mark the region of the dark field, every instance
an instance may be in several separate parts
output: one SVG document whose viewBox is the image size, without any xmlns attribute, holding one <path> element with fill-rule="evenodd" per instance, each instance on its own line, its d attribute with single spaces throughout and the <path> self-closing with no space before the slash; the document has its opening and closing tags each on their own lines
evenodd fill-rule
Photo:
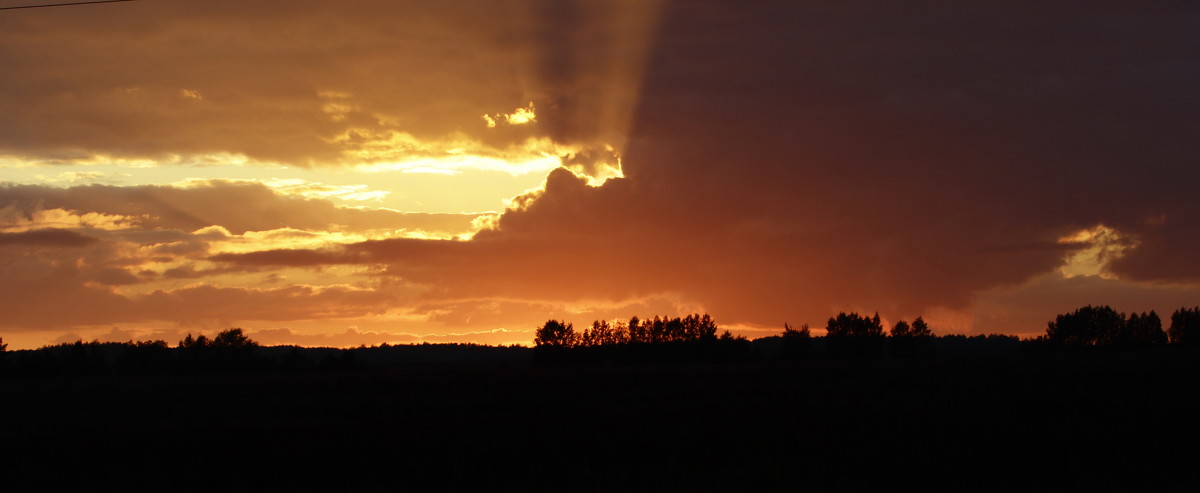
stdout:
<svg viewBox="0 0 1200 493">
<path fill-rule="evenodd" d="M 925 488 L 979 491 L 1057 490 L 1195 491 L 1200 484 L 1200 418 L 1198 358 L 1174 350 L 1136 353 L 1031 354 L 925 360 L 763 362 L 699 365 L 536 366 L 531 364 L 427 364 L 335 372 L 28 378 L 0 379 L 4 394 L 0 438 L 3 490 L 128 488 L 140 490 L 297 491 L 490 490 L 611 491 L 631 489 L 872 491 Z"/>
</svg>

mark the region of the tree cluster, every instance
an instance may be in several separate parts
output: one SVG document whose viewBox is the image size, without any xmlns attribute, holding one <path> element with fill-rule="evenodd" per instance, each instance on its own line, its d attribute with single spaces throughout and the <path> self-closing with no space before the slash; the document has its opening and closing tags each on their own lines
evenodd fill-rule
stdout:
<svg viewBox="0 0 1200 493">
<path fill-rule="evenodd" d="M 597 320 L 589 327 L 580 332 L 575 331 L 573 324 L 551 319 L 535 331 L 535 346 L 540 347 L 567 348 L 611 346 L 631 344 L 654 344 L 716 340 L 718 328 L 716 322 L 708 315 L 693 314 L 685 317 L 665 318 L 659 316 L 643 321 L 634 316 L 628 322 L 620 321 L 613 322 Z M 733 335 L 727 331 L 720 337 L 731 340 Z"/>
<path fill-rule="evenodd" d="M 1187 347 L 1193 347 L 1200 346 L 1200 307 L 1194 307 L 1192 308 L 1182 308 L 1176 311 L 1172 314 L 1170 327 L 1167 332 L 1171 343 Z"/>
<path fill-rule="evenodd" d="M 1057 315 L 1056 319 L 1048 323 L 1044 338 L 1050 345 L 1073 347 L 1087 346 L 1138 347 L 1164 344 L 1168 342 L 1167 333 L 1163 330 L 1160 318 L 1153 310 L 1147 313 L 1133 313 L 1128 316 L 1115 310 L 1109 306 L 1094 306 L 1088 305 L 1070 313 Z M 1187 332 L 1185 320 L 1188 316 L 1185 310 L 1180 310 L 1173 317 L 1172 332 L 1182 334 Z"/>
<path fill-rule="evenodd" d="M 718 325 L 709 315 L 693 314 L 688 316 L 671 318 L 658 316 L 645 320 L 633 317 L 628 321 L 595 321 L 581 332 L 575 330 L 573 324 L 558 320 L 549 320 L 535 331 L 535 356 L 538 361 L 559 363 L 614 362 L 709 362 L 745 359 L 749 352 L 749 341 L 742 337 L 736 337 L 726 330 L 718 337 Z"/>
<path fill-rule="evenodd" d="M 194 337 L 190 334 L 173 349 L 163 340 L 116 342 L 82 341 L 46 346 L 36 350 L 8 352 L 3 362 L 5 369 L 14 373 L 34 375 L 68 375 L 122 373 L 163 373 L 205 371 L 243 371 L 269 368 L 274 363 L 257 352 L 259 345 L 244 334 L 239 327 L 220 332 L 211 339 L 204 336 Z"/>
<path fill-rule="evenodd" d="M 911 356 L 927 352 L 932 333 L 926 322 L 920 316 L 910 323 L 904 320 L 897 321 L 886 335 L 879 313 L 869 317 L 853 312 L 849 313 L 841 312 L 836 316 L 827 320 L 825 341 L 830 353 L 836 356 L 876 356 L 882 353 L 885 347 L 895 356 Z M 785 337 L 788 329 L 785 323 Z"/>
</svg>

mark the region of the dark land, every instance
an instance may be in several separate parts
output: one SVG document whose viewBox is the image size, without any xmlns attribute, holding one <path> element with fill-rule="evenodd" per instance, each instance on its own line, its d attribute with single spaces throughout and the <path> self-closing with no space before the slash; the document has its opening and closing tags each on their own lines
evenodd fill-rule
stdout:
<svg viewBox="0 0 1200 493">
<path fill-rule="evenodd" d="M 259 367 L 123 371 L 9 373 L 1 378 L 0 481 L 6 491 L 121 489 L 183 491 L 307 491 L 498 490 L 581 491 L 664 490 L 867 491 L 921 489 L 1072 491 L 1085 490 L 1194 491 L 1200 484 L 1200 354 L 1171 345 L 1137 349 L 1080 348 L 1056 350 L 967 343 L 913 357 L 875 356 L 779 358 L 778 339 L 742 342 L 753 357 L 663 362 L 594 358 L 582 363 L 534 358 L 533 349 L 439 346 L 336 350 L 265 348 L 279 364 Z"/>
</svg>

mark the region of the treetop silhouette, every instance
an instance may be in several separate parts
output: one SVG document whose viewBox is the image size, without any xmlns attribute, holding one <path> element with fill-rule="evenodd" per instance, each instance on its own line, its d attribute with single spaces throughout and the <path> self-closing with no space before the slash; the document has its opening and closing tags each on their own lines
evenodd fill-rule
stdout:
<svg viewBox="0 0 1200 493">
<path fill-rule="evenodd" d="M 1200 307 L 1195 307 L 1191 308 L 1182 308 L 1176 311 L 1172 314 L 1170 327 L 1168 331 L 1169 339 L 1171 343 L 1191 347 L 1196 346 L 1200 341 Z"/>
<path fill-rule="evenodd" d="M 1045 338 L 1051 345 L 1072 347 L 1085 346 L 1102 346 L 1129 347 L 1159 344 L 1165 343 L 1167 339 L 1161 327 L 1161 321 L 1155 312 L 1132 314 L 1128 317 L 1108 306 L 1094 306 L 1088 305 L 1067 314 L 1059 314 L 1055 320 L 1048 323 Z"/>
<path fill-rule="evenodd" d="M 841 312 L 835 317 L 829 319 L 826 326 L 827 337 L 837 338 L 844 337 L 879 337 L 883 335 L 883 329 L 878 312 L 871 319 L 853 312 L 849 313 Z"/>
</svg>

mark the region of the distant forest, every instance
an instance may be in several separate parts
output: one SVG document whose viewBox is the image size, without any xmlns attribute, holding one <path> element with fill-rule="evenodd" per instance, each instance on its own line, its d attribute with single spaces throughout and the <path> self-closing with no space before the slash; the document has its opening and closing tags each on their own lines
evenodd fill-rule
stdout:
<svg viewBox="0 0 1200 493">
<path fill-rule="evenodd" d="M 868 316 L 842 312 L 827 320 L 825 336 L 813 336 L 808 326 L 793 327 L 785 323 L 781 334 L 753 340 L 721 330 L 709 315 L 693 314 L 685 317 L 596 321 L 579 332 L 572 323 L 550 319 L 536 330 L 534 347 L 467 344 L 423 344 L 363 346 L 349 349 L 259 345 L 238 328 L 227 329 L 212 337 L 188 335 L 173 347 L 163 340 L 117 342 L 79 341 L 10 352 L 0 337 L 0 375 L 18 376 L 273 371 L 303 372 L 338 371 L 410 364 L 534 363 L 541 364 L 653 363 L 708 363 L 897 358 L 926 358 L 1091 350 L 1151 350 L 1155 348 L 1195 348 L 1200 345 L 1200 307 L 1176 309 L 1166 330 L 1156 312 L 1124 314 L 1108 306 L 1087 306 L 1055 317 L 1040 337 L 1025 339 L 999 334 L 969 336 L 935 334 L 920 316 L 911 322 L 900 320 L 886 331 L 878 314 Z"/>
</svg>

